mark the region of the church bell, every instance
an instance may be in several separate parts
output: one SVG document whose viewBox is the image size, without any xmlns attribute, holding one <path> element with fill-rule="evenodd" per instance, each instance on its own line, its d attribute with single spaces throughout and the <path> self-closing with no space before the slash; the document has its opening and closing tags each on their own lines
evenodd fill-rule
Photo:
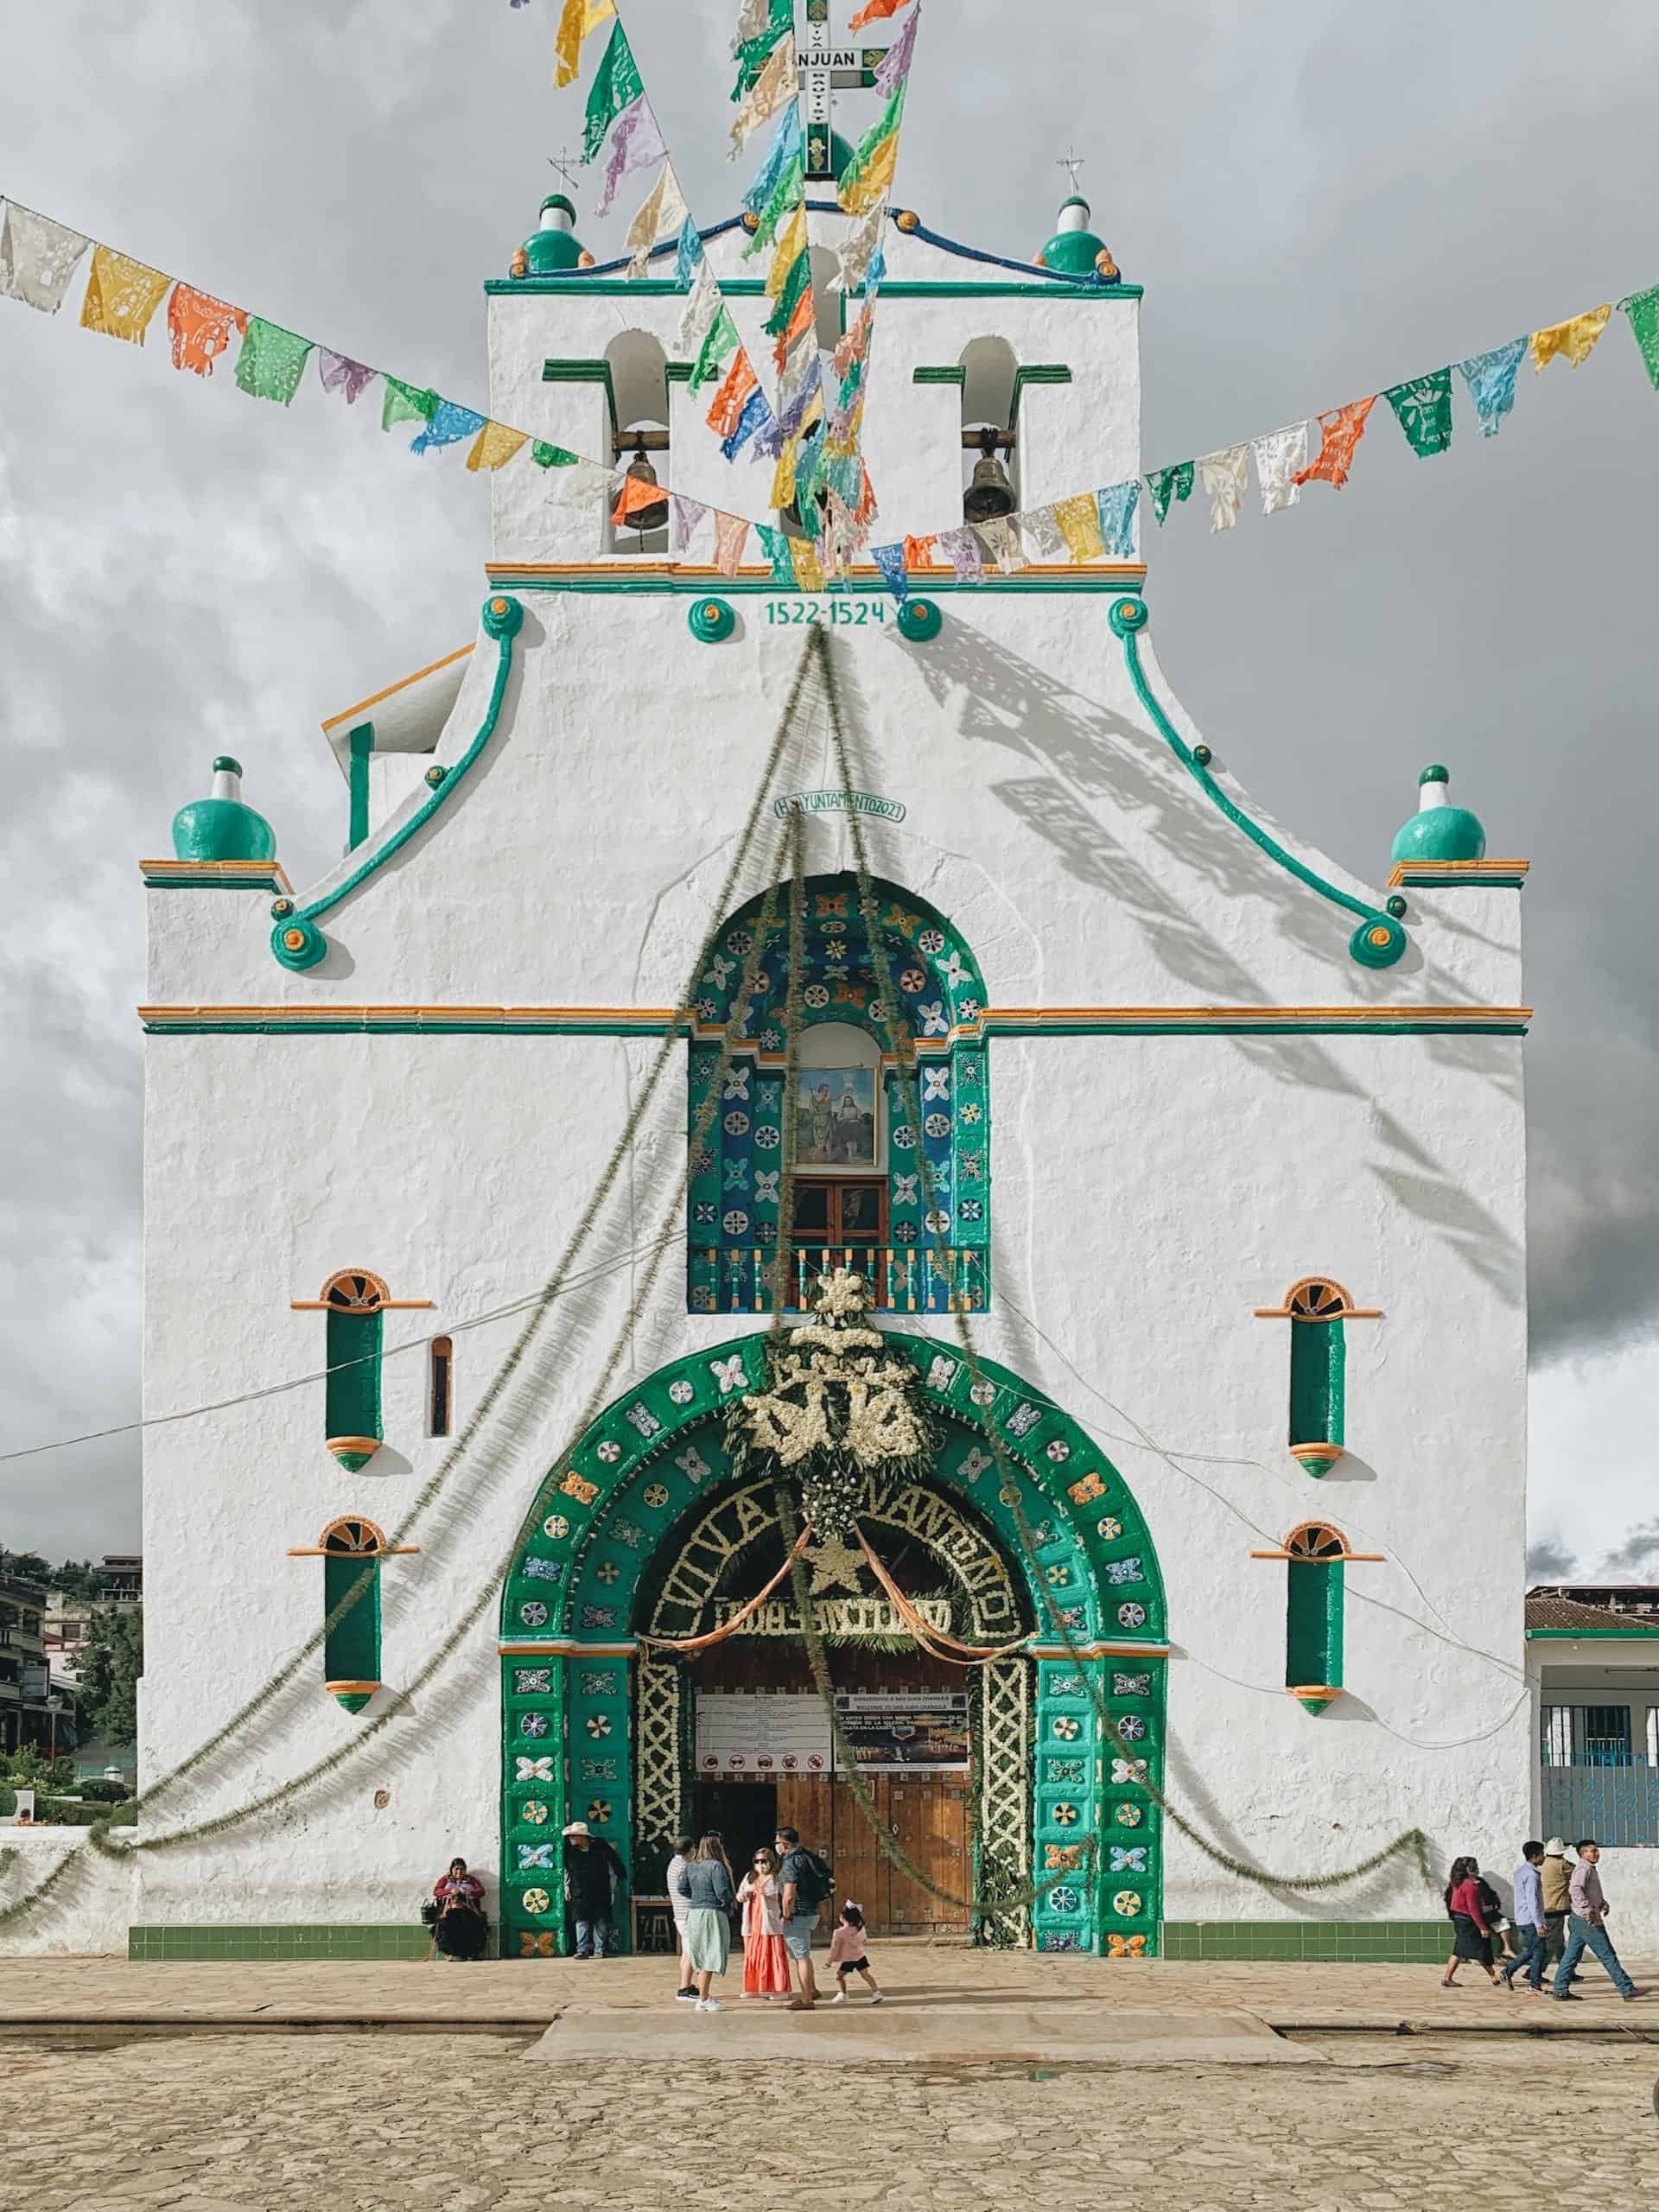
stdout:
<svg viewBox="0 0 1659 2212">
<path fill-rule="evenodd" d="M 669 518 L 669 505 L 665 499 L 634 508 L 628 515 L 626 524 L 642 535 L 664 528 Z M 659 480 L 641 445 L 626 472 L 630 479 L 656 486 Z"/>
<path fill-rule="evenodd" d="M 963 496 L 963 516 L 967 524 L 983 523 L 1010 515 L 1014 510 L 1014 498 L 1007 472 L 995 453 L 997 432 L 988 428 L 981 432 L 981 457 L 974 466 L 971 481 Z"/>
</svg>

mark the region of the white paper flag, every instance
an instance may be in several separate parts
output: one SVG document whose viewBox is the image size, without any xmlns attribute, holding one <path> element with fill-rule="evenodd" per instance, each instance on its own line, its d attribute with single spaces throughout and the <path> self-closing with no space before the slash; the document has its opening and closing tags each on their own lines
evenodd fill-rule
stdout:
<svg viewBox="0 0 1659 2212">
<path fill-rule="evenodd" d="M 735 55 L 741 46 L 750 41 L 766 35 L 771 19 L 770 0 L 741 0 L 737 22 L 733 34 L 730 50 Z"/>
<path fill-rule="evenodd" d="M 792 29 L 781 35 L 762 70 L 739 107 L 731 126 L 729 159 L 734 160 L 749 135 L 798 95 L 795 32 Z"/>
<path fill-rule="evenodd" d="M 91 242 L 88 238 L 28 209 L 7 202 L 0 237 L 0 292 L 43 312 L 54 315 L 60 306 L 71 276 Z"/>
<path fill-rule="evenodd" d="M 634 281 L 645 277 L 651 251 L 662 238 L 678 234 L 688 212 L 671 162 L 665 162 L 660 177 L 631 222 L 624 242 L 630 251 L 629 281 Z"/>
<path fill-rule="evenodd" d="M 696 277 L 683 308 L 677 336 L 677 347 L 680 357 L 695 359 L 720 310 L 723 297 L 706 251 L 697 259 Z"/>
<path fill-rule="evenodd" d="M 1014 573 L 1029 565 L 1020 548 L 1011 519 L 1003 516 L 973 526 L 981 542 L 986 559 L 994 561 L 1003 573 Z"/>
<path fill-rule="evenodd" d="M 626 472 L 581 459 L 574 464 L 548 470 L 546 480 L 549 494 L 561 500 L 576 503 L 593 500 L 601 493 L 609 500 L 622 483 Z"/>
<path fill-rule="evenodd" d="M 1294 478 L 1306 468 L 1308 457 L 1308 423 L 1305 421 L 1256 437 L 1252 443 L 1264 513 L 1271 513 L 1298 503 L 1301 491 Z"/>
<path fill-rule="evenodd" d="M 844 294 L 861 290 L 874 254 L 881 238 L 888 207 L 885 196 L 849 235 L 838 251 L 838 267 L 835 288 Z"/>
<path fill-rule="evenodd" d="M 1237 519 L 1243 494 L 1248 487 L 1249 444 L 1243 443 L 1199 458 L 1197 464 L 1201 487 L 1211 499 L 1211 533 L 1232 528 Z"/>
<path fill-rule="evenodd" d="M 1069 561 L 1071 554 L 1051 505 L 1022 512 L 1011 518 L 1017 528 L 1020 546 L 1028 561 L 1046 562 Z"/>
</svg>

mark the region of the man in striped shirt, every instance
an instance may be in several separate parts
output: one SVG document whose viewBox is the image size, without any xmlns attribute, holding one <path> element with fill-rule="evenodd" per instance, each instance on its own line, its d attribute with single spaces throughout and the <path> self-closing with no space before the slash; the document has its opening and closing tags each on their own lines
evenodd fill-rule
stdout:
<svg viewBox="0 0 1659 2212">
<path fill-rule="evenodd" d="M 1605 1967 L 1619 1995 L 1626 2002 L 1641 1996 L 1617 1955 L 1603 1925 L 1607 1906 L 1597 1868 L 1600 1847 L 1592 1839 L 1584 1839 L 1575 1846 L 1577 1862 L 1571 1875 L 1567 1941 L 1550 1994 L 1557 2001 L 1577 2001 L 1568 1986 L 1582 1954 L 1587 1948 Z"/>
</svg>

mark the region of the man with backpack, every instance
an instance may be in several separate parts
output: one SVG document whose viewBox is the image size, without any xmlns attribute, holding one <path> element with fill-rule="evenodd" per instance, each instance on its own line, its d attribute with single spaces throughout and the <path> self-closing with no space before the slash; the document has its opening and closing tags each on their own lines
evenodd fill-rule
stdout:
<svg viewBox="0 0 1659 2212">
<path fill-rule="evenodd" d="M 775 1839 L 779 1858 L 778 1879 L 785 1948 L 790 1960 L 798 1969 L 800 1993 L 791 2000 L 790 2010 L 812 2010 L 818 1995 L 811 1955 L 811 1940 L 823 1899 L 833 1892 L 833 1873 L 819 1856 L 801 1844 L 798 1830 L 780 1827 Z"/>
</svg>

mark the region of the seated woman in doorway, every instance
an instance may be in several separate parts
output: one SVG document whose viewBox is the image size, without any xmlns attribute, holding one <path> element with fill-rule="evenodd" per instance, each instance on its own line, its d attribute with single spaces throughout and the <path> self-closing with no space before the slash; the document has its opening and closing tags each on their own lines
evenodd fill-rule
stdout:
<svg viewBox="0 0 1659 2212">
<path fill-rule="evenodd" d="M 743 1993 L 746 1998 L 786 1999 L 791 1994 L 791 1974 L 781 1915 L 775 1857 L 764 1847 L 755 1852 L 750 1870 L 744 1877 L 736 1894 L 744 1909 L 744 1965 Z"/>
<path fill-rule="evenodd" d="M 724 2006 L 709 1994 L 712 1976 L 725 1974 L 729 1958 L 731 1928 L 728 1916 L 736 1898 L 721 1838 L 709 1833 L 702 1837 L 676 1880 L 679 1895 L 688 1901 L 686 1949 L 697 1989 L 697 2010 L 701 2012 L 722 2011 Z"/>
<path fill-rule="evenodd" d="M 439 1910 L 433 1928 L 436 1951 L 448 1959 L 476 1959 L 483 1956 L 487 1943 L 488 1923 L 483 1909 L 483 1883 L 468 1871 L 466 1860 L 459 1856 L 451 1861 L 448 1872 L 435 1883 L 433 1894 Z"/>
</svg>

